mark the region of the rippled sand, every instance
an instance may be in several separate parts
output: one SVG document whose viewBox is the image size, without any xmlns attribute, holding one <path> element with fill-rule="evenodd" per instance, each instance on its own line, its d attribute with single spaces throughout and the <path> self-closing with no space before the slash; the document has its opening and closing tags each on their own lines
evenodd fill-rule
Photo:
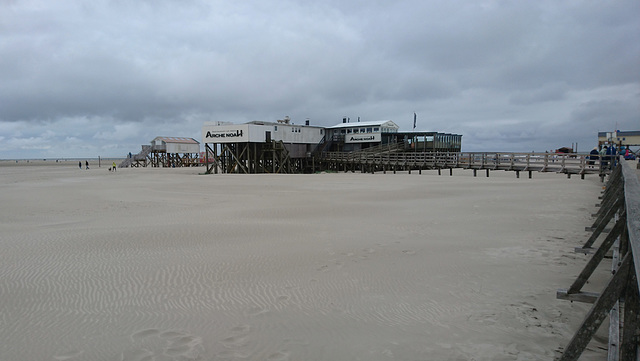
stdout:
<svg viewBox="0 0 640 361">
<path fill-rule="evenodd" d="M 583 180 L 555 174 L 534 174 L 534 179 L 516 179 L 514 173 L 492 172 L 490 179 L 457 169 L 452 177 L 431 172 L 405 174 L 229 175 L 197 175 L 204 169 L 120 169 L 114 174 L 103 167 L 79 170 L 76 163 L 51 166 L 0 167 L 0 360 L 537 360 L 550 360 L 568 341 L 588 310 L 588 306 L 555 299 L 555 289 L 568 287 L 588 259 L 571 251 L 584 242 L 601 186 L 596 175 Z M 601 343 L 594 341 L 587 356 L 602 357 Z"/>
</svg>

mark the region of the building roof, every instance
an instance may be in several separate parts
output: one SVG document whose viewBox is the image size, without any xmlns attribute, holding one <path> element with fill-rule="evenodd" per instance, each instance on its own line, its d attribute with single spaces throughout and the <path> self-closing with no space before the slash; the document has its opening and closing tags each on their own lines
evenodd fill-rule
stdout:
<svg viewBox="0 0 640 361">
<path fill-rule="evenodd" d="M 607 134 L 611 133 L 614 136 L 640 136 L 640 131 L 617 131 L 617 133 L 615 132 L 598 132 L 598 137 L 607 137 Z"/>
<path fill-rule="evenodd" d="M 200 144 L 199 142 L 192 138 L 182 137 L 157 137 L 153 140 L 155 141 L 160 140 L 166 143 L 172 143 L 191 144 Z"/>
<path fill-rule="evenodd" d="M 299 124 L 287 123 L 277 122 L 261 121 L 253 120 L 255 121 L 250 121 L 244 124 L 260 125 L 275 126 L 280 126 L 301 127 L 306 127 L 321 128 L 325 128 L 321 126 L 308 125 L 304 124 Z"/>
<path fill-rule="evenodd" d="M 382 120 L 380 121 L 374 121 L 360 122 L 344 123 L 340 123 L 336 125 L 326 128 L 329 129 L 335 129 L 355 127 L 379 126 L 381 126 L 388 123 L 393 127 L 400 128 L 397 124 L 390 120 Z"/>
</svg>

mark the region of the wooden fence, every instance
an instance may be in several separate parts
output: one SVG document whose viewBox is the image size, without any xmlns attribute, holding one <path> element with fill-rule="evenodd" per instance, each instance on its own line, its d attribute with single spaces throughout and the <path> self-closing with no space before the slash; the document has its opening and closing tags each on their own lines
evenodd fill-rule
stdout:
<svg viewBox="0 0 640 361">
<path fill-rule="evenodd" d="M 518 176 L 521 171 L 555 172 L 568 174 L 577 174 L 583 176 L 589 173 L 599 174 L 603 175 L 609 171 L 610 163 L 607 159 L 592 159 L 590 154 L 522 153 L 429 152 L 400 152 L 394 151 L 384 152 L 382 148 L 380 152 L 329 152 L 322 154 L 320 161 L 324 163 L 324 167 L 330 170 L 359 171 L 368 172 L 395 170 L 451 169 L 458 168 L 480 170 L 502 170 L 515 171 Z"/>
<path fill-rule="evenodd" d="M 575 251 L 592 254 L 592 256 L 574 283 L 567 289 L 558 289 L 557 298 L 574 301 L 594 303 L 581 325 L 568 344 L 559 360 L 566 361 L 578 359 L 604 320 L 609 314 L 608 360 L 640 360 L 639 344 L 640 330 L 640 298 L 639 293 L 640 281 L 640 183 L 635 172 L 621 157 L 619 163 L 610 175 L 592 227 L 587 228 L 593 232 L 584 245 Z M 612 256 L 612 275 L 600 293 L 583 292 L 582 288 L 608 253 Z M 600 236 L 606 234 L 597 248 L 593 246 Z M 612 227 L 607 233 L 607 226 Z"/>
</svg>

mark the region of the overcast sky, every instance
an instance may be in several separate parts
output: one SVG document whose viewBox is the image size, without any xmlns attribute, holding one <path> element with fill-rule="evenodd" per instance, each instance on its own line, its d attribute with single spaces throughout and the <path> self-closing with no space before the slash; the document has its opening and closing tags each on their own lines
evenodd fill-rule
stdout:
<svg viewBox="0 0 640 361">
<path fill-rule="evenodd" d="M 124 157 L 129 151 L 135 153 L 157 136 L 185 136 L 200 140 L 202 124 L 208 121 L 246 122 L 251 120 L 274 121 L 288 115 L 297 125 L 309 118 L 312 125 L 329 126 L 340 123 L 343 116 L 364 121 L 393 120 L 406 132 L 413 129 L 413 112 L 417 114 L 417 130 L 463 134 L 463 151 L 544 151 L 578 143 L 579 151 L 588 151 L 597 143 L 597 131 L 640 130 L 640 1 L 566 1 L 550 0 L 479 1 L 281 0 L 235 1 L 180 0 L 0 0 L 0 158 Z"/>
</svg>

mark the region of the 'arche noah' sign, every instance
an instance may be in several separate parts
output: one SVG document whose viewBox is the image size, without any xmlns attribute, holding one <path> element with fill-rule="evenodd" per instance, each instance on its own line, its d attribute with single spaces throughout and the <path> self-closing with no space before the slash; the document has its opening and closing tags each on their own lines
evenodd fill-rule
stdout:
<svg viewBox="0 0 640 361">
<path fill-rule="evenodd" d="M 248 125 L 226 125 L 224 126 L 219 126 L 203 127 L 202 132 L 202 138 L 204 143 L 228 143 L 245 142 L 249 141 L 249 132 Z"/>
</svg>

